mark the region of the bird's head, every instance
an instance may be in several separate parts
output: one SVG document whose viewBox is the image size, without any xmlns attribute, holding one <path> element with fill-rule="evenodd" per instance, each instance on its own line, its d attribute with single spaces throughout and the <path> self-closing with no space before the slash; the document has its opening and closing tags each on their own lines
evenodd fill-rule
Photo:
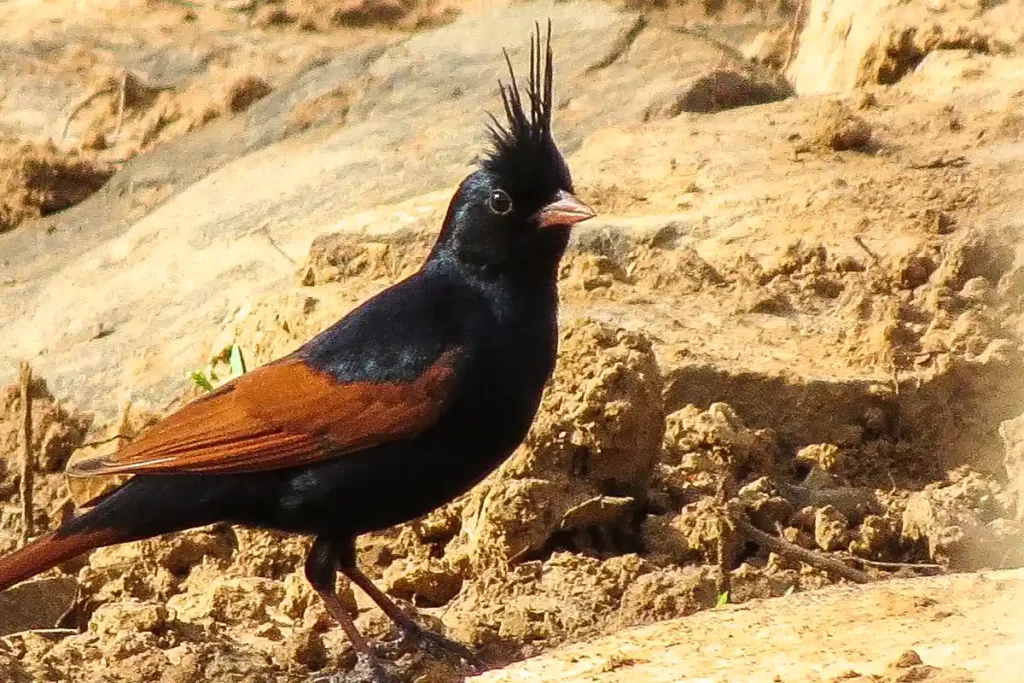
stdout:
<svg viewBox="0 0 1024 683">
<path fill-rule="evenodd" d="M 594 216 L 595 212 L 574 196 L 572 179 L 567 165 L 553 139 L 551 131 L 552 103 L 552 71 L 551 29 L 549 21 L 546 39 L 542 45 L 539 25 L 531 44 L 530 72 L 526 84 L 526 102 L 522 97 L 508 54 L 509 84 L 498 82 L 506 120 L 502 123 L 492 115 L 490 129 L 492 148 L 479 162 L 479 168 L 462 182 L 451 202 L 435 252 L 443 252 L 487 272 L 498 273 L 509 270 L 546 273 L 552 272 L 564 252 L 572 225 Z"/>
</svg>

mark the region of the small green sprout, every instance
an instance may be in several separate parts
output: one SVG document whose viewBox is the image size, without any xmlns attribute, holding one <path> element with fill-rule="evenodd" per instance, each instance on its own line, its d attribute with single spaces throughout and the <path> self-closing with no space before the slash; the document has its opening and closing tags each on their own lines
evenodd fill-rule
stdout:
<svg viewBox="0 0 1024 683">
<path fill-rule="evenodd" d="M 233 344 L 216 357 L 202 369 L 192 371 L 188 376 L 195 385 L 206 391 L 212 391 L 223 384 L 244 374 L 247 370 L 243 352 L 238 344 Z M 223 364 L 227 364 L 227 376 L 221 376 L 224 372 Z"/>
<path fill-rule="evenodd" d="M 190 373 L 189 377 L 195 385 L 207 391 L 213 391 L 214 388 L 204 372 L 201 370 L 197 370 Z"/>
</svg>

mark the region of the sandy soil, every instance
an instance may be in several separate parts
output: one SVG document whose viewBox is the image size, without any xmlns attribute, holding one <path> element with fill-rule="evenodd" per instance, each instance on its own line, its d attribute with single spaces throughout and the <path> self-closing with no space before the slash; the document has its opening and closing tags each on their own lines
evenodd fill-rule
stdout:
<svg viewBox="0 0 1024 683">
<path fill-rule="evenodd" d="M 832 589 L 722 608 L 690 617 L 627 630 L 473 679 L 481 683 L 585 681 L 589 682 L 646 681 L 653 683 L 711 681 L 840 681 L 886 683 L 917 681 L 952 682 L 1015 680 L 1024 643 L 1024 624 L 1017 616 L 1024 603 L 1024 576 L 1020 570 L 912 580 L 895 580 L 863 588 Z"/>
<path fill-rule="evenodd" d="M 820 0 L 798 13 L 785 3 L 683 3 L 667 8 L 590 4 L 524 5 L 362 2 L 121 2 L 4 4 L 0 11 L 11 68 L 0 74 L 0 233 L 0 380 L 14 381 L 18 359 L 30 359 L 35 528 L 49 529 L 112 482 L 67 483 L 61 472 L 67 461 L 116 444 L 82 445 L 136 433 L 202 390 L 187 378 L 196 370 L 219 382 L 230 373 L 225 350 L 237 344 L 252 368 L 288 352 L 366 297 L 416 268 L 431 244 L 454 184 L 466 171 L 501 64 L 497 48 L 541 14 L 555 17 L 560 96 L 558 129 L 581 193 L 602 215 L 577 232 L 561 272 L 562 332 L 559 364 L 527 443 L 499 471 L 465 496 L 420 520 L 360 540 L 359 561 L 385 589 L 499 667 L 479 680 L 1010 681 L 1021 652 L 1024 549 L 1024 158 L 1018 1 L 980 10 L 960 3 L 878 3 L 878 22 Z M 306 540 L 217 526 L 94 553 L 0 596 L 0 675 L 10 681 L 292 682 L 352 666 L 352 651 L 300 576 Z M 0 396 L 0 551 L 18 546 L 22 524 L 22 401 L 14 383 Z M 461 681 L 459 667 L 405 651 L 395 662 L 407 681 Z M 361 594 L 345 590 L 360 627 L 374 639 L 389 636 L 389 625 Z"/>
</svg>

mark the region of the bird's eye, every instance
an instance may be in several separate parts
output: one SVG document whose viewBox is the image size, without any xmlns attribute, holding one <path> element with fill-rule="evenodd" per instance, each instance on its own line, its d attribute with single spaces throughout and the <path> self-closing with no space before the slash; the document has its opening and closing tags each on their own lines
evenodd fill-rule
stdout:
<svg viewBox="0 0 1024 683">
<path fill-rule="evenodd" d="M 490 210 L 499 215 L 507 215 L 512 209 L 512 200 L 506 192 L 500 189 L 492 191 L 488 200 L 488 206 Z"/>
</svg>

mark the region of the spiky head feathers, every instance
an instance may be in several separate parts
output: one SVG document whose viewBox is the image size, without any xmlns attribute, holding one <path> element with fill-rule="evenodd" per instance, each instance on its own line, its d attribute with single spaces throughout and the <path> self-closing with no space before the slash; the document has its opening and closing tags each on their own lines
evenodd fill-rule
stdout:
<svg viewBox="0 0 1024 683">
<path fill-rule="evenodd" d="M 553 55 L 551 45 L 551 23 L 549 19 L 545 41 L 542 46 L 540 27 L 538 23 L 530 47 L 530 71 L 526 85 L 527 102 L 523 101 L 509 54 L 504 51 L 509 73 L 509 83 L 498 82 L 507 122 L 502 123 L 492 115 L 489 130 L 493 149 L 481 162 L 481 167 L 509 184 L 511 191 L 539 188 L 572 191 L 572 182 L 568 168 L 552 137 L 551 124 L 553 105 Z"/>
<path fill-rule="evenodd" d="M 553 284 L 558 263 L 567 244 L 571 226 L 594 215 L 592 210 L 572 195 L 572 180 L 567 166 L 552 137 L 552 72 L 551 26 L 549 21 L 546 40 L 542 43 L 539 24 L 531 41 L 529 76 L 523 97 L 506 51 L 510 79 L 508 84 L 499 83 L 506 121 L 502 123 L 492 115 L 490 130 L 492 150 L 479 161 L 479 169 L 466 177 L 453 197 L 440 234 L 429 260 L 453 255 L 458 262 L 491 279 L 502 273 Z"/>
</svg>

